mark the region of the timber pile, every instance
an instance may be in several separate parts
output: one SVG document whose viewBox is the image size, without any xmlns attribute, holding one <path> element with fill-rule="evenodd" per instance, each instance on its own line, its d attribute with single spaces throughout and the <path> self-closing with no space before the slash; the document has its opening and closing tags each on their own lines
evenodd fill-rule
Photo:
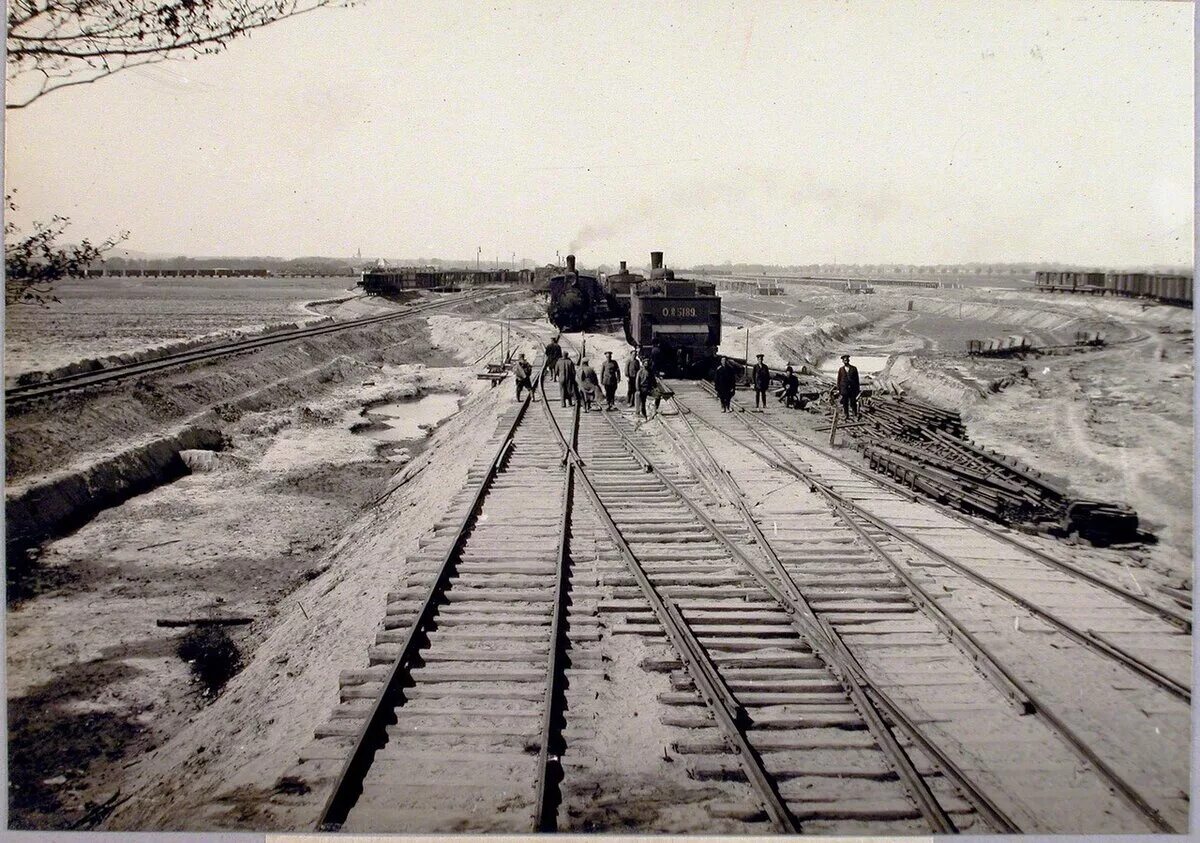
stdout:
<svg viewBox="0 0 1200 843">
<path fill-rule="evenodd" d="M 844 428 L 868 458 L 870 467 L 942 503 L 1006 524 L 1021 525 L 1058 536 L 1074 533 L 1098 546 L 1138 540 L 1138 515 L 1126 505 L 1071 498 L 1065 488 L 1013 458 L 979 446 L 968 439 L 960 414 L 900 396 L 879 394 L 861 402 L 862 421 Z"/>
</svg>

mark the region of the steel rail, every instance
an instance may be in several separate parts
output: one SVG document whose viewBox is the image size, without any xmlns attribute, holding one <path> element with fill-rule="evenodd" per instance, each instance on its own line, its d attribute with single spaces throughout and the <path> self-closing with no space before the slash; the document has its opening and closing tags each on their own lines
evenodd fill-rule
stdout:
<svg viewBox="0 0 1200 843">
<path fill-rule="evenodd" d="M 493 483 L 513 446 L 515 434 L 528 409 L 533 395 L 528 395 L 521 405 L 491 460 L 442 560 L 435 578 L 429 588 L 420 611 L 409 628 L 399 652 L 389 667 L 380 693 L 375 699 L 367 716 L 355 737 L 353 749 L 339 772 L 334 787 L 321 812 L 318 828 L 324 830 L 337 830 L 343 824 L 360 792 L 363 778 L 370 767 L 376 752 L 386 741 L 386 729 L 394 708 L 402 699 L 401 681 L 411 668 L 445 591 L 456 569 L 456 564 Z"/>
<path fill-rule="evenodd" d="M 890 720 L 904 730 L 936 764 L 946 771 L 977 809 L 995 829 L 1008 833 L 1020 833 L 1020 827 L 998 807 L 941 748 L 925 737 L 920 729 L 887 694 L 875 684 L 834 626 L 814 610 L 753 516 L 742 491 L 729 472 L 721 467 L 686 415 L 681 412 L 680 416 L 714 472 L 724 480 L 745 523 L 782 587 L 777 589 L 767 578 L 760 578 L 776 598 L 791 612 L 796 613 L 832 647 L 837 655 L 822 653 L 825 658 L 847 671 L 864 693 L 871 695 Z M 682 445 L 676 433 L 664 422 L 663 427 L 674 440 Z M 1019 690 L 1007 684 L 1001 691 L 1007 697 L 1009 691 L 1019 695 Z"/>
<path fill-rule="evenodd" d="M 681 488 L 656 468 L 647 455 L 609 417 L 604 417 L 625 445 L 660 481 L 751 574 L 777 603 L 787 610 L 795 632 L 821 652 L 824 661 L 833 669 L 865 721 L 870 732 L 886 756 L 932 831 L 936 833 L 956 833 L 957 829 L 935 797 L 909 757 L 900 746 L 875 707 L 865 694 L 863 685 L 868 681 L 861 672 L 854 674 L 835 644 L 841 640 L 831 629 L 824 629 L 803 597 L 795 589 L 795 600 L 791 601 L 767 578 L 749 558 Z M 783 571 L 784 582 L 791 581 Z"/>
<path fill-rule="evenodd" d="M 1030 689 L 995 658 L 991 657 L 994 669 L 1004 674 L 1033 704 L 1033 714 L 1043 719 L 1082 757 L 1094 766 L 1118 793 L 1146 817 L 1158 831 L 1172 833 L 1176 831 L 1144 797 L 1101 757 L 1056 714 L 1043 703 Z M 781 463 L 756 449 L 749 448 L 769 464 L 810 484 L 811 488 L 841 499 L 840 495 L 824 486 L 789 463 Z M 743 447 L 750 447 L 700 416 L 696 416 L 712 429 L 724 435 Z M 847 502 L 854 508 L 853 502 Z"/>
<path fill-rule="evenodd" d="M 813 474 L 796 467 L 803 480 L 822 489 L 827 496 L 835 496 L 838 503 L 853 511 L 854 517 L 867 522 L 883 532 L 908 543 L 972 580 L 1000 594 L 1080 643 L 1101 653 L 1190 704 L 1190 688 L 1120 647 L 1100 638 L 1090 630 L 1084 630 L 966 565 L 914 535 L 909 531 L 875 515 L 856 502 L 837 492 Z M 746 414 L 738 414 L 747 430 L 781 459 L 794 466 L 793 462 L 747 421 L 743 418 Z"/>
<path fill-rule="evenodd" d="M 1025 714 L 1033 712 L 1033 703 L 1025 692 L 1002 670 L 996 669 L 997 658 L 974 634 L 945 612 L 928 591 L 919 583 L 881 546 L 834 502 L 830 501 L 841 518 L 892 570 L 912 592 L 913 602 L 926 612 L 927 616 L 970 658 L 986 679 L 1019 710 Z M 680 416 L 704 451 L 710 453 L 692 425 L 689 416 L 695 415 L 692 410 L 676 398 L 676 403 L 680 410 Z M 727 482 L 741 495 L 736 483 L 726 472 Z M 744 509 L 744 502 L 738 497 L 737 501 Z"/>
<path fill-rule="evenodd" d="M 550 654 L 540 743 L 534 815 L 534 831 L 557 833 L 558 792 L 553 789 L 563 778 L 561 757 L 565 749 L 559 724 L 566 706 L 564 674 L 568 646 L 566 612 L 570 575 L 570 526 L 573 508 L 575 462 L 564 459 L 566 470 L 563 498 L 564 502 L 557 555 L 554 607 L 550 630 Z M 578 437 L 579 409 L 576 405 L 570 443 L 575 444 Z M 538 381 L 544 393 L 546 368 L 544 364 Z"/>
<path fill-rule="evenodd" d="M 697 690 L 711 712 L 724 736 L 736 752 L 747 779 L 756 791 L 767 815 L 778 830 L 789 833 L 798 833 L 799 825 L 791 813 L 756 750 L 749 744 L 744 731 L 746 714 L 724 682 L 709 655 L 697 638 L 673 601 L 661 594 L 650 580 L 640 561 L 622 534 L 574 451 L 567 447 L 567 459 L 576 464 L 577 478 L 595 509 L 598 517 L 622 556 L 692 678 Z M 543 406 L 546 414 L 553 416 L 543 389 Z"/>
<path fill-rule="evenodd" d="M 1086 570 L 1029 545 L 986 524 L 970 518 L 943 504 L 878 474 L 867 470 L 817 445 L 805 441 L 776 423 L 766 419 L 755 417 L 755 421 L 770 428 L 790 441 L 811 449 L 862 477 L 869 479 L 910 500 L 925 503 L 945 515 L 979 530 L 994 538 L 1033 556 L 1045 564 L 1082 579 L 1113 594 L 1147 612 L 1187 632 L 1192 630 L 1192 620 L 1172 609 L 1106 580 Z M 712 388 L 704 382 L 700 387 L 712 395 Z"/>
<path fill-rule="evenodd" d="M 391 321 L 397 321 L 431 311 L 478 299 L 480 295 L 467 295 L 450 300 L 425 303 L 400 311 L 341 322 L 320 324 L 253 338 L 209 345 L 168 354 L 152 359 L 127 363 L 92 371 L 75 373 L 36 383 L 20 384 L 5 389 L 5 401 L 8 406 L 14 406 L 59 393 L 138 376 L 169 368 L 243 353 L 285 342 L 291 342 Z"/>
</svg>

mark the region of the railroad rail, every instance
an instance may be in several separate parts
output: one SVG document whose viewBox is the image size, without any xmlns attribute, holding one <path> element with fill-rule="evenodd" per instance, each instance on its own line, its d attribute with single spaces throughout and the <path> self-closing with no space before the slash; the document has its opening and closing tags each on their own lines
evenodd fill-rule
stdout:
<svg viewBox="0 0 1200 843">
<path fill-rule="evenodd" d="M 490 461 L 472 474 L 468 499 L 448 532 L 425 557 L 434 571 L 429 586 L 389 593 L 388 615 L 378 645 L 399 644 L 381 655 L 389 660 L 359 676 L 344 676 L 355 697 L 370 699 L 370 709 L 354 729 L 352 745 L 321 812 L 321 828 L 361 831 L 422 830 L 464 822 L 479 830 L 522 832 L 554 829 L 556 764 L 561 752 L 559 730 L 563 683 L 564 606 L 569 570 L 567 527 L 571 512 L 573 470 L 564 466 L 547 426 L 529 412 L 530 394 L 513 413 Z"/>
<path fill-rule="evenodd" d="M 585 413 L 552 403 L 544 386 L 503 419 L 494 453 L 475 465 L 453 509 L 409 561 L 408 583 L 389 595 L 387 617 L 370 656 L 372 668 L 342 674 L 342 704 L 317 736 L 328 740 L 303 756 L 319 766 L 291 784 L 299 794 L 332 769 L 321 825 L 353 831 L 576 831 L 612 827 L 588 825 L 586 814 L 599 796 L 637 802 L 628 780 L 591 774 L 614 744 L 587 738 L 606 728 L 607 646 L 622 636 L 636 638 L 652 654 L 639 668 L 669 676 L 670 689 L 657 695 L 657 721 L 673 736 L 674 767 L 696 785 L 684 793 L 727 830 L 858 834 L 1047 831 L 1170 831 L 1182 826 L 1173 756 L 1142 780 L 1080 721 L 1101 711 L 1064 712 L 1043 671 L 1012 668 L 1020 656 L 992 626 L 995 611 L 964 620 L 957 602 L 936 591 L 921 567 L 937 561 L 936 580 L 954 580 L 952 594 L 982 586 L 934 557 L 943 549 L 910 512 L 899 527 L 879 503 L 917 505 L 845 469 L 837 476 L 781 433 L 775 438 L 749 413 L 711 420 L 684 403 L 703 394 L 691 387 L 677 389 L 678 419 L 645 425 L 625 413 Z M 1183 698 L 1072 638 L 1062 660 L 1107 657 L 1107 670 L 1140 682 L 1136 704 L 1188 715 Z M 1089 584 L 1090 590 L 1177 633 L 1168 622 Z M 653 674 L 638 673 L 636 690 L 607 685 L 610 694 L 645 693 Z M 704 440 L 720 435 L 738 444 L 715 457 Z M 787 505 L 770 508 L 783 476 Z M 1069 782 L 1069 806 L 1055 789 Z"/>
<path fill-rule="evenodd" d="M 966 601 L 957 608 L 970 623 L 952 617 L 945 594 L 931 595 L 930 589 L 966 594 L 969 584 L 987 589 L 976 600 L 994 602 L 997 595 L 1028 613 L 1048 631 L 1053 630 L 1150 684 L 1128 706 L 1134 710 L 1149 706 L 1169 718 L 1186 719 L 1190 690 L 1184 677 L 1190 664 L 1190 638 L 1160 616 L 1159 607 L 1131 606 L 1083 577 L 1029 575 L 1030 553 L 1016 559 L 999 549 L 1014 546 L 991 541 L 993 531 L 981 531 L 985 541 L 947 520 L 937 521 L 912 502 L 912 494 L 891 495 L 873 475 L 864 483 L 847 467 L 754 413 L 728 415 L 696 413 L 677 394 L 676 401 L 689 426 L 693 418 L 748 451 L 780 474 L 798 479 L 838 515 L 843 533 L 850 529 L 859 544 L 869 547 L 878 561 L 876 569 L 860 570 L 864 588 L 859 596 L 876 600 L 897 599 L 888 595 L 898 577 L 911 602 L 925 610 L 994 683 L 1016 703 L 1043 720 L 1159 831 L 1171 830 L 1181 821 L 1178 800 L 1155 793 L 1122 767 L 1126 761 L 1100 734 L 1106 711 L 1101 703 L 1083 702 L 1087 717 L 1076 716 L 1077 701 L 1057 681 L 1057 696 L 1045 670 L 1015 670 L 1009 665 L 1018 654 L 1010 637 L 997 634 Z M 1132 680 L 1096 664 L 1097 674 L 1123 684 Z M 1167 745 L 1165 769 L 1177 767 L 1180 761 Z M 704 395 L 699 391 L 680 387 L 680 395 Z M 1151 704 L 1155 694 L 1171 696 L 1177 703 L 1161 699 Z M 1033 555 L 1033 568 L 1042 569 L 1043 560 Z M 1033 677 L 1032 684 L 1017 677 L 1019 671 Z M 1054 574 L 1068 573 L 1071 568 L 1054 567 Z"/>
<path fill-rule="evenodd" d="M 33 383 L 19 384 L 5 388 L 5 404 L 11 410 L 36 400 L 72 390 L 114 382 L 175 367 L 222 358 L 280 344 L 409 318 L 481 298 L 488 294 L 476 293 L 415 305 L 390 313 L 293 329 L 258 337 L 212 344 L 171 353 L 152 359 L 115 365 L 92 371 L 74 373 Z"/>
<path fill-rule="evenodd" d="M 810 820 L 823 830 L 839 822 L 855 822 L 860 829 L 951 832 L 959 830 L 944 804 L 991 830 L 1016 830 L 1016 826 L 963 777 L 948 786 L 940 776 L 957 770 L 928 742 L 920 745 L 940 768 L 919 770 L 879 710 L 885 695 L 867 698 L 865 672 L 796 612 L 796 608 L 747 560 L 740 548 L 746 537 L 730 535 L 731 525 L 717 525 L 682 487 L 652 463 L 617 423 L 603 413 L 584 417 L 586 458 L 563 442 L 564 456 L 577 464 L 579 479 L 648 606 L 626 606 L 627 626 L 650 623 L 671 641 L 684 672 L 674 677 L 680 692 L 671 702 L 692 707 L 697 693 L 711 719 L 690 717 L 685 721 L 696 730 L 711 722 L 718 735 L 687 747 L 692 755 L 732 753 L 736 768 L 717 767 L 722 776 L 736 773 L 751 784 L 764 813 L 777 831 L 794 832 Z M 969 803 L 953 793 L 955 785 L 973 795 Z M 893 705 L 886 716 L 908 722 Z M 934 795 L 929 779 L 940 783 L 942 793 Z"/>
</svg>

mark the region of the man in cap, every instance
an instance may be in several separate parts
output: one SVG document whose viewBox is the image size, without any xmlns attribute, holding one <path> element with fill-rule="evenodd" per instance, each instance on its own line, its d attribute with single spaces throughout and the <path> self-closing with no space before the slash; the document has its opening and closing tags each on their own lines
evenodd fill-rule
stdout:
<svg viewBox="0 0 1200 843">
<path fill-rule="evenodd" d="M 602 363 L 600 373 L 600 382 L 603 388 L 606 402 L 606 410 L 616 409 L 614 405 L 617 387 L 621 379 L 620 367 L 616 360 L 612 360 L 612 351 L 605 351 L 605 359 Z"/>
<path fill-rule="evenodd" d="M 632 350 L 625 364 L 625 375 L 627 383 L 627 402 L 629 407 L 635 406 L 635 399 L 637 391 L 637 376 L 641 366 L 636 350 Z"/>
<path fill-rule="evenodd" d="M 757 354 L 757 362 L 751 371 L 751 380 L 755 394 L 755 409 L 761 407 L 765 410 L 767 403 L 767 393 L 770 385 L 771 375 L 770 368 L 763 362 L 764 354 Z"/>
<path fill-rule="evenodd" d="M 545 364 L 548 370 L 552 373 L 556 371 L 556 367 L 558 360 L 562 357 L 563 353 L 557 334 L 546 347 L 545 352 Z"/>
<path fill-rule="evenodd" d="M 558 360 L 555 371 L 555 376 L 560 388 L 561 403 L 562 407 L 573 406 L 576 387 L 576 367 L 569 354 L 563 354 Z"/>
<path fill-rule="evenodd" d="M 855 366 L 851 365 L 849 355 L 845 354 L 841 357 L 843 364 L 837 374 L 837 391 L 841 402 L 843 418 L 849 419 L 852 407 L 855 419 L 860 417 L 857 403 L 857 399 L 860 392 L 859 372 Z"/>
<path fill-rule="evenodd" d="M 714 387 L 722 407 L 722 412 L 731 412 L 731 402 L 736 390 L 736 373 L 734 367 L 729 361 L 727 357 L 722 357 L 719 365 L 714 373 L 713 379 Z"/>
<path fill-rule="evenodd" d="M 792 366 L 788 365 L 783 380 L 783 401 L 788 408 L 794 408 L 797 404 L 797 399 L 799 384 L 799 379 L 794 373 Z"/>
<path fill-rule="evenodd" d="M 656 394 L 657 380 L 650 360 L 646 360 L 641 363 L 637 376 L 637 412 L 643 419 L 647 418 L 646 401 L 651 394 Z"/>
<path fill-rule="evenodd" d="M 516 387 L 516 400 L 520 401 L 522 397 L 523 388 L 533 392 L 533 387 L 530 379 L 532 371 L 532 366 L 528 363 L 524 354 L 519 354 L 519 358 L 513 365 L 513 370 Z"/>
<path fill-rule="evenodd" d="M 583 358 L 578 371 L 578 381 L 579 391 L 584 404 L 584 410 L 590 412 L 599 387 L 596 371 L 591 367 L 588 358 Z"/>
</svg>

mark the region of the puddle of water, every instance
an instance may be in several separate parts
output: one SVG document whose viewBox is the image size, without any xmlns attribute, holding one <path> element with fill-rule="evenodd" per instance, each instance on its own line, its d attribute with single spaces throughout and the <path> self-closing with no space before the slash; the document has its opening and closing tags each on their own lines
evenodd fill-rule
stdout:
<svg viewBox="0 0 1200 843">
<path fill-rule="evenodd" d="M 874 374 L 882 370 L 887 364 L 890 355 L 865 355 L 861 356 L 851 355 L 851 362 L 859 371 L 860 375 Z M 819 372 L 836 377 L 836 373 L 841 366 L 840 355 L 823 360 L 818 366 Z"/>
<path fill-rule="evenodd" d="M 452 393 L 430 393 L 415 399 L 410 399 L 372 407 L 363 414 L 366 418 L 376 423 L 362 430 L 363 434 L 383 442 L 392 443 L 401 443 L 425 438 L 432 427 L 457 412 L 462 396 Z"/>
</svg>

